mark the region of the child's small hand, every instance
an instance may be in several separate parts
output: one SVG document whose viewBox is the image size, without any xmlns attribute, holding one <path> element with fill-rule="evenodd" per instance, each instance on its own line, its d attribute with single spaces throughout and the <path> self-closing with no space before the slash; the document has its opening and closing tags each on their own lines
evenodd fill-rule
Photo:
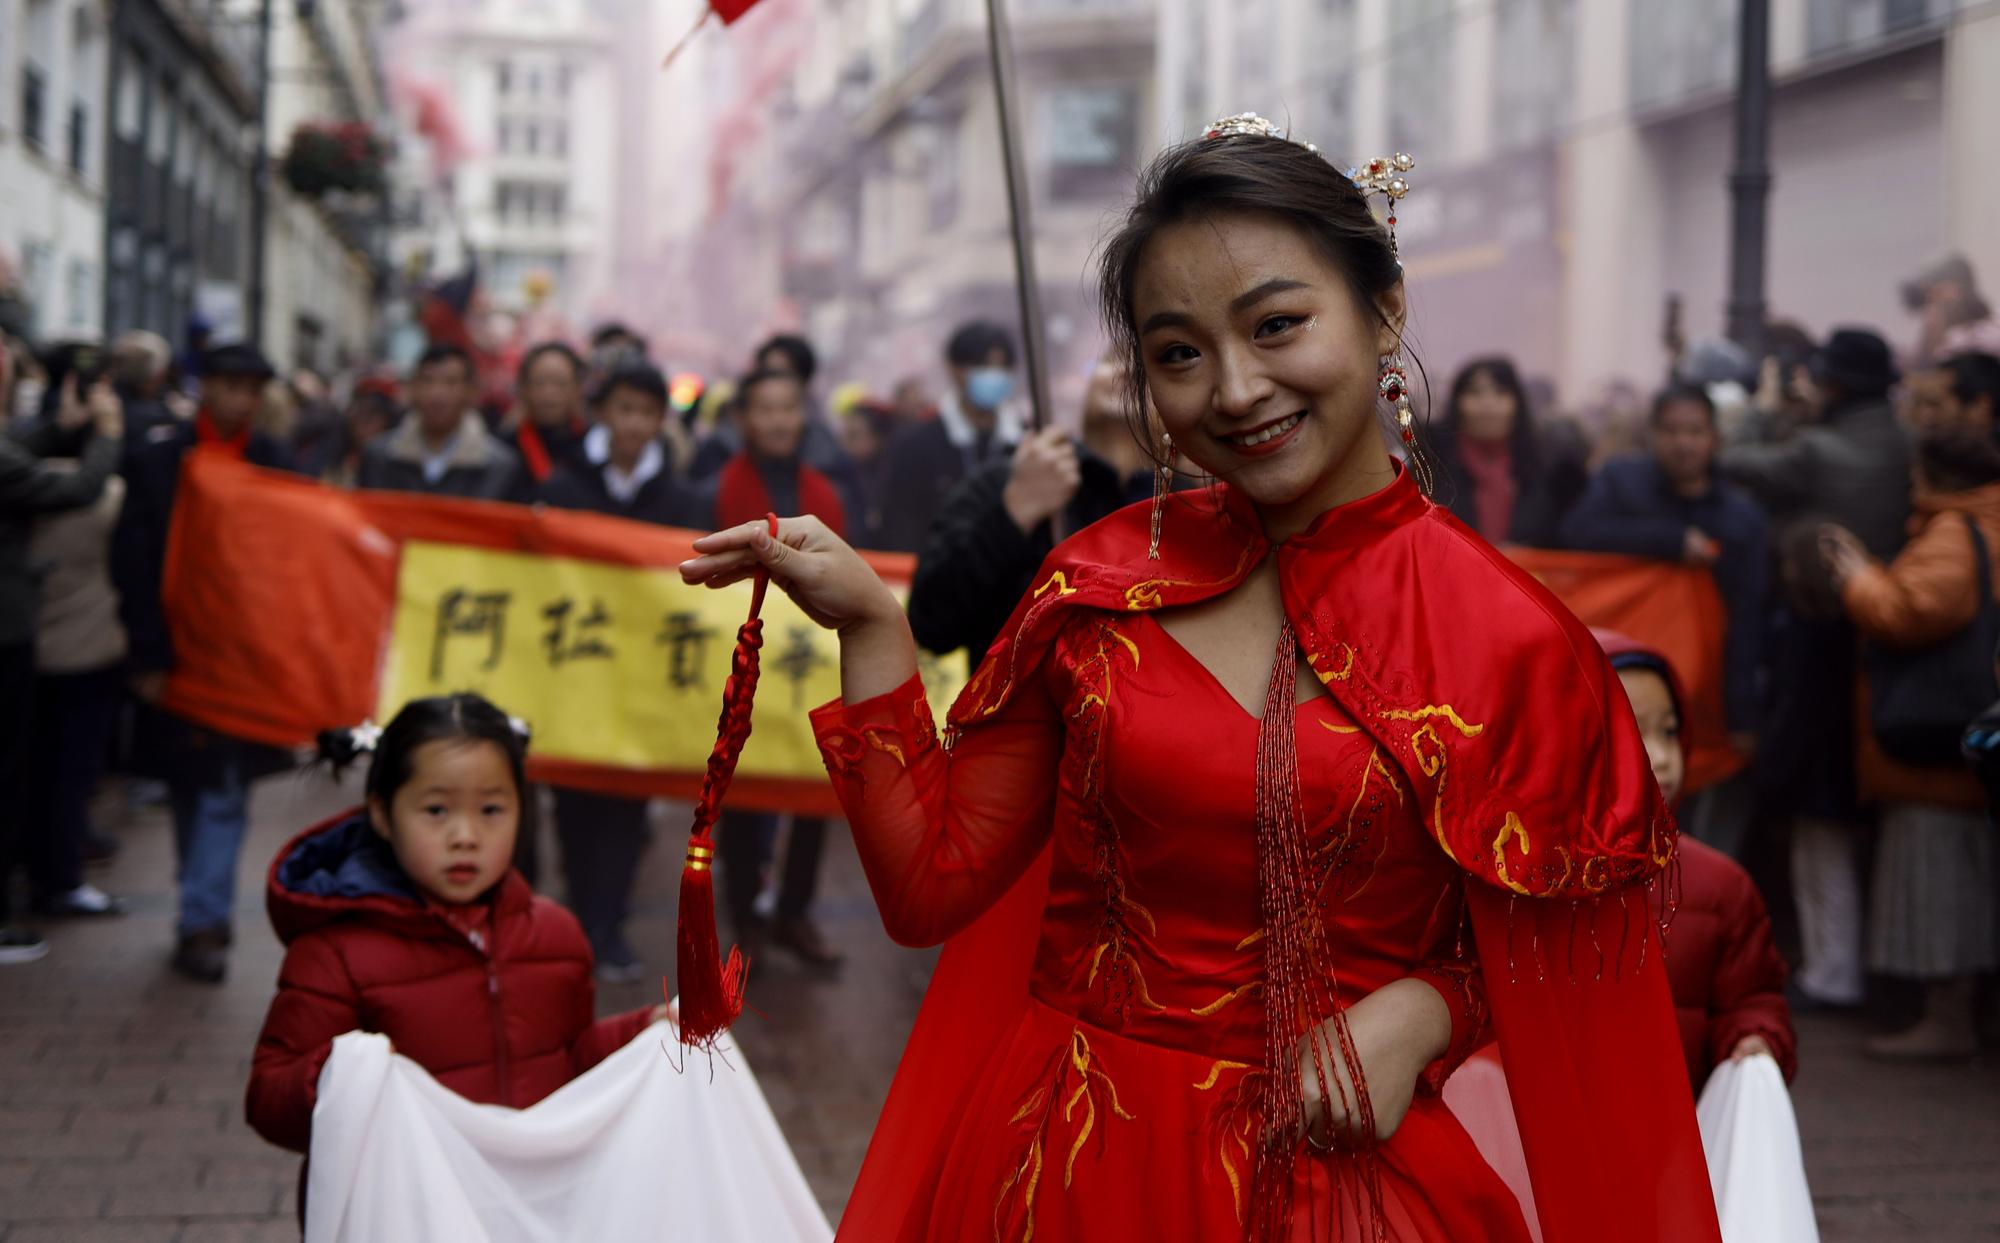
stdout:
<svg viewBox="0 0 2000 1243">
<path fill-rule="evenodd" d="M 1763 1036 L 1754 1034 L 1743 1037 L 1731 1051 L 1731 1060 L 1740 1061 L 1757 1055 L 1774 1056 L 1773 1050 Z"/>
</svg>

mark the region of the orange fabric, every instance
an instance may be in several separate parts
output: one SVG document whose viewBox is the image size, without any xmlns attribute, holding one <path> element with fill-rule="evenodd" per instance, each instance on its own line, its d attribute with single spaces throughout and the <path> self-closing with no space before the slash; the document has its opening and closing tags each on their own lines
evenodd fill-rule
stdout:
<svg viewBox="0 0 2000 1243">
<path fill-rule="evenodd" d="M 1540 582 L 1589 627 L 1618 632 L 1666 658 L 1685 692 L 1687 763 L 1684 792 L 1690 794 L 1739 772 L 1746 762 L 1729 744 L 1723 693 L 1726 611 L 1710 572 L 1702 568 L 1606 554 L 1508 548 L 1507 555 Z"/>
<path fill-rule="evenodd" d="M 199 452 L 186 461 L 167 549 L 162 601 L 174 626 L 177 662 L 166 690 L 165 706 L 193 721 L 234 737 L 282 747 L 303 746 L 331 723 L 364 721 L 375 709 L 380 668 L 394 606 L 400 544 L 420 540 L 579 558 L 633 567 L 670 567 L 691 556 L 694 533 L 583 512 L 384 492 L 353 493 Z M 628 797 L 696 798 L 702 786 L 702 771 L 636 771 L 530 757 L 530 776 L 539 781 Z M 731 787 L 731 805 L 825 815 L 837 810 L 825 780 L 741 777 Z M 914 564 L 908 555 L 863 554 L 887 582 L 907 582 Z"/>
</svg>

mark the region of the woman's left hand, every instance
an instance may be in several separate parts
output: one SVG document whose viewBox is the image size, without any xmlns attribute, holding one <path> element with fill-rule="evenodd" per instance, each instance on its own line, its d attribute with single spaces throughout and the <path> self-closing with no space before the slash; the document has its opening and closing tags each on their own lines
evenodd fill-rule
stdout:
<svg viewBox="0 0 2000 1243">
<path fill-rule="evenodd" d="M 1869 564 L 1870 557 L 1866 549 L 1851 531 L 1834 524 L 1828 524 L 1821 527 L 1819 540 L 1822 556 L 1837 589 Z"/>
<path fill-rule="evenodd" d="M 1452 1029 L 1451 1013 L 1435 988 L 1415 978 L 1393 981 L 1349 1008 L 1345 1014 L 1373 1114 L 1375 1142 L 1386 1141 L 1396 1132 L 1412 1104 L 1417 1082 L 1426 1067 L 1449 1048 Z M 1359 1125 L 1353 1087 L 1332 1020 L 1322 1023 L 1319 1039 L 1333 1100 L 1324 1098 L 1309 1041 L 1300 1042 L 1299 1067 L 1304 1095 L 1306 1140 L 1318 1149 L 1354 1146 L 1353 1130 Z"/>
</svg>

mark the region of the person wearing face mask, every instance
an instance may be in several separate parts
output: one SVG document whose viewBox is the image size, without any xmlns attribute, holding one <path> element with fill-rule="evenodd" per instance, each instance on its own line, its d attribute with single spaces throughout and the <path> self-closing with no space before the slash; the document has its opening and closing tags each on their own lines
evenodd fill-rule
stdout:
<svg viewBox="0 0 2000 1243">
<path fill-rule="evenodd" d="M 1148 495 L 1154 481 L 1154 466 L 1138 443 L 1130 410 L 1131 382 L 1122 358 L 1107 357 L 1096 365 L 1085 393 L 1080 442 L 1058 427 L 1030 434 L 1011 459 L 987 465 L 951 492 L 921 552 L 908 599 L 911 628 L 920 646 L 939 654 L 965 648 L 975 664 L 985 653 L 1056 540 L 1052 520 L 1061 515 L 1065 531 L 1078 530 Z"/>
<path fill-rule="evenodd" d="M 1435 503 L 1383 443 L 1386 414 L 1420 455 L 1421 434 L 1403 418 L 1405 271 L 1368 195 L 1403 196 L 1411 158 L 1377 159 L 1351 174 L 1248 113 L 1157 156 L 1102 254 L 1100 298 L 1140 407 L 1147 398 L 1176 451 L 1219 483 L 1121 509 L 1053 548 L 940 732 L 930 712 L 908 615 L 866 561 L 816 518 L 745 522 L 697 540 L 683 580 L 721 587 L 762 572 L 840 639 L 842 696 L 812 713 L 812 725 L 888 934 L 902 945 L 945 945 L 841 1228 L 854 1241 L 1028 1237 L 1051 1243 L 1185 1239 L 1527 1243 L 1524 1211 L 1437 1093 L 1456 1065 L 1497 1032 L 1546 1243 L 1716 1243 L 1720 1236 L 1651 900 L 1674 856 L 1676 832 L 1614 672 L 1591 635 L 1547 590 Z"/>
<path fill-rule="evenodd" d="M 1015 341 L 1009 330 L 984 320 L 960 326 L 949 340 L 945 354 L 953 385 L 939 405 L 936 419 L 906 426 L 890 444 L 887 476 L 892 490 L 885 507 L 884 539 L 896 551 L 919 552 L 953 488 L 989 464 L 1009 457 L 1024 434 L 1013 400 L 1017 389 Z"/>
</svg>

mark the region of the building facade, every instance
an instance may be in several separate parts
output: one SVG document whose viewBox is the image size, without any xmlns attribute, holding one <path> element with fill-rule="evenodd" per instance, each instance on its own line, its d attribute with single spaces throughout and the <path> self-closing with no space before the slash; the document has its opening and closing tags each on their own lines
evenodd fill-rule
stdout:
<svg viewBox="0 0 2000 1243">
<path fill-rule="evenodd" d="M 243 310 L 248 266 L 247 221 L 253 149 L 248 139 L 255 117 L 253 33 L 227 23 L 219 9 L 191 10 L 172 0 L 112 0 L 104 249 L 103 328 L 107 335 L 131 329 L 151 329 L 181 346 L 194 322 L 210 324 L 218 338 L 248 335 Z"/>
<path fill-rule="evenodd" d="M 106 190 L 105 109 L 110 7 L 104 0 L 0 0 L 0 188 L 0 253 L 5 253 L 30 314 L 25 329 L 37 340 L 96 336 L 102 331 Z"/>
<path fill-rule="evenodd" d="M 411 10 L 391 36 L 396 72 L 449 100 L 465 149 L 447 168 L 423 142 L 411 146 L 393 246 L 398 265 L 416 280 L 433 280 L 456 273 L 475 259 L 485 302 L 496 311 L 575 325 L 603 314 L 614 284 L 621 170 L 632 156 L 620 143 L 627 133 L 618 114 L 618 39 L 611 24 L 586 0 L 440 0 Z M 406 134 L 417 127 L 406 106 L 400 118 Z"/>
<path fill-rule="evenodd" d="M 1410 150 L 1420 163 L 1400 229 L 1412 284 L 1414 333 L 1436 381 L 1470 355 L 1509 352 L 1575 403 L 1619 379 L 1648 387 L 1664 376 L 1670 306 L 1688 339 L 1723 333 L 1739 3 L 1729 0 L 1285 0 L 1161 0 L 1160 96 L 1169 102 L 1164 138 L 1191 133 L 1205 118 L 1248 108 L 1291 119 L 1295 130 L 1343 159 Z M 1899 303 L 1899 284 L 1947 250 L 1966 252 L 1991 283 L 2000 281 L 2000 184 L 1990 152 L 2000 148 L 2000 9 L 1956 0 L 1771 0 L 1773 97 L 1767 299 L 1771 315 L 1822 334 L 1839 323 L 1873 324 L 1894 341 L 1914 341 L 1916 324 Z"/>
</svg>

